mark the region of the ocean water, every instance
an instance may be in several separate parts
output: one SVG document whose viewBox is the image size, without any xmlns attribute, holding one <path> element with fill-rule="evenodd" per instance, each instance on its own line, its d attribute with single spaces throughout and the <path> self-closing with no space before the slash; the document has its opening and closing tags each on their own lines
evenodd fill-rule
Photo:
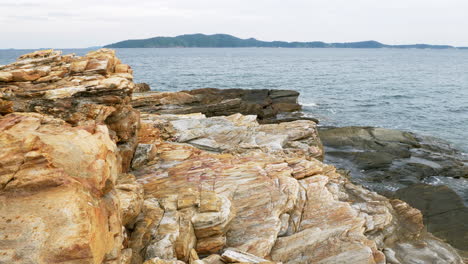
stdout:
<svg viewBox="0 0 468 264">
<path fill-rule="evenodd" d="M 442 138 L 452 143 L 455 148 L 468 153 L 468 50 L 367 49 L 292 49 L 270 48 L 177 48 L 173 49 L 116 49 L 120 59 L 134 68 L 135 82 L 146 82 L 156 91 L 174 91 L 210 87 L 218 88 L 271 89 L 291 89 L 301 92 L 300 100 L 307 114 L 320 119 L 322 125 L 347 126 L 351 125 L 384 127 L 410 131 Z M 30 50 L 0 50 L 0 64 L 6 64 L 14 61 L 20 55 Z M 85 54 L 88 50 L 63 50 L 67 53 Z"/>
</svg>

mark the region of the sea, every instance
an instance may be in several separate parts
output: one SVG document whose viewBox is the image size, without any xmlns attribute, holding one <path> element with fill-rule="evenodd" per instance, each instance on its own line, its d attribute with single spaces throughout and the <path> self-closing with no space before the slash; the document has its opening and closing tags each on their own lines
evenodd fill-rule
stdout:
<svg viewBox="0 0 468 264">
<path fill-rule="evenodd" d="M 146 48 L 144 49 L 115 49 L 119 58 L 134 69 L 135 82 L 146 82 L 156 91 L 176 91 L 203 88 L 286 89 L 300 91 L 300 102 L 306 115 L 320 119 L 320 125 L 329 126 L 371 126 L 398 129 L 441 138 L 451 143 L 453 147 L 468 154 L 468 50 L 398 49 L 326 49 L 274 48 Z M 18 56 L 33 50 L 0 50 L 0 64 L 13 63 Z M 90 49 L 63 49 L 64 53 L 86 54 Z"/>
</svg>

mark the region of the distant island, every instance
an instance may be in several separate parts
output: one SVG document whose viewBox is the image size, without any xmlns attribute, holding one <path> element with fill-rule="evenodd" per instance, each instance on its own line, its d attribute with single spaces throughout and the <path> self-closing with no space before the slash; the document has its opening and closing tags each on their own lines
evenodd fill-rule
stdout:
<svg viewBox="0 0 468 264">
<path fill-rule="evenodd" d="M 239 38 L 226 34 L 216 34 L 212 35 L 198 34 L 186 34 L 174 37 L 157 37 L 145 39 L 129 40 L 122 41 L 104 46 L 106 48 L 180 48 L 201 47 L 205 48 L 214 47 L 222 48 L 220 47 L 260 47 L 283 48 L 389 48 L 412 49 L 468 49 L 468 47 L 456 47 L 448 45 L 410 44 L 412 45 L 388 45 L 373 40 L 367 41 L 340 43 L 327 43 L 319 41 L 307 42 L 266 41 L 258 40 L 254 38 L 244 39 Z"/>
</svg>

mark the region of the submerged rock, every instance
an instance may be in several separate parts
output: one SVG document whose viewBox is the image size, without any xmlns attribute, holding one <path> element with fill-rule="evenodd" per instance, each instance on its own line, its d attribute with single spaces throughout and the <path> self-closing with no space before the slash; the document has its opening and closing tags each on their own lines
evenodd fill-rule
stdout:
<svg viewBox="0 0 468 264">
<path fill-rule="evenodd" d="M 422 211 L 428 231 L 439 237 L 443 238 L 455 247 L 468 252 L 468 225 L 467 221 L 468 217 L 468 209 L 458 195 L 447 186 L 435 186 L 423 184 L 416 184 L 403 188 L 395 192 L 395 196 L 407 202 L 412 206 Z"/>
<path fill-rule="evenodd" d="M 446 240 L 459 249 L 467 251 L 467 244 L 468 231 L 466 223 L 466 216 L 468 197 L 467 189 L 468 183 L 468 161 L 461 154 L 444 141 L 429 137 L 420 136 L 412 133 L 388 129 L 368 127 L 344 127 L 340 128 L 320 128 L 319 134 L 326 150 L 325 161 L 350 171 L 351 176 L 354 181 L 389 197 L 396 196 L 422 211 L 429 231 Z M 438 186 L 420 185 L 425 182 L 432 182 L 431 179 L 446 177 L 452 180 L 443 182 L 451 184 L 455 192 L 446 187 Z M 464 186 L 459 189 L 457 185 Z"/>
<path fill-rule="evenodd" d="M 344 127 L 340 128 L 320 128 L 319 134 L 326 148 L 329 161 L 337 164 L 341 161 L 349 161 L 347 169 L 365 173 L 368 180 L 372 178 L 380 182 L 390 181 L 405 185 L 416 183 L 430 176 L 443 176 L 455 178 L 468 178 L 468 160 L 462 156 L 460 152 L 450 147 L 448 143 L 433 138 L 420 136 L 409 132 L 388 129 L 369 127 Z"/>
</svg>

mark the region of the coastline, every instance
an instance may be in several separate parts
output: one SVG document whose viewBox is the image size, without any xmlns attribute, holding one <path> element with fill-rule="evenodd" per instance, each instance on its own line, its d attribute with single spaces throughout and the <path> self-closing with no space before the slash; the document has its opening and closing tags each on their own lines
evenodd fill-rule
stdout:
<svg viewBox="0 0 468 264">
<path fill-rule="evenodd" d="M 383 196 L 353 183 L 345 171 L 323 161 L 327 146 L 341 147 L 349 155 L 348 143 L 362 155 L 373 158 L 362 163 L 369 168 L 388 167 L 394 159 L 409 158 L 421 149 L 452 156 L 452 151 L 441 146 L 427 144 L 408 133 L 374 128 L 351 128 L 358 133 L 332 131 L 327 139 L 317 129 L 317 120 L 299 114 L 298 92 L 289 90 L 204 89 L 176 92 L 147 92 L 148 87 L 133 83 L 133 69 L 120 61 L 112 50 L 102 49 L 80 57 L 49 50 L 23 55 L 14 63 L 0 68 L 0 162 L 2 214 L 0 227 L 7 243 L 0 244 L 0 249 L 12 253 L 0 256 L 0 261 L 24 263 L 36 260 L 50 262 L 79 260 L 88 263 L 162 264 L 277 263 L 376 263 L 419 261 L 442 261 L 459 264 L 468 256 L 462 240 L 466 230 L 459 229 L 450 245 L 425 230 L 425 216 L 402 200 Z M 446 235 L 445 230 L 436 230 L 437 236 Z M 459 161 L 447 159 L 446 167 Z"/>
<path fill-rule="evenodd" d="M 297 120 L 313 120 L 317 124 L 318 134 L 324 146 L 323 154 L 325 162 L 335 166 L 354 183 L 358 184 L 387 197 L 402 199 L 422 211 L 425 216 L 437 214 L 437 217 L 424 217 L 424 222 L 430 226 L 429 230 L 436 233 L 444 239 L 452 242 L 463 248 L 465 243 L 459 240 L 461 233 L 467 233 L 464 220 L 468 215 L 468 196 L 466 192 L 468 188 L 468 160 L 464 157 L 464 153 L 445 140 L 408 131 L 368 126 L 356 126 L 332 127 L 324 125 L 309 112 L 304 111 L 299 103 L 299 93 L 292 91 L 279 91 L 288 98 L 281 100 L 296 106 L 281 108 L 277 107 L 273 119 L 266 123 L 279 123 Z M 256 114 L 258 123 L 265 123 L 263 110 L 276 106 L 267 106 L 271 98 L 254 95 L 255 100 L 251 101 L 244 93 L 254 93 L 261 90 L 249 89 L 203 89 L 175 92 L 162 92 L 150 91 L 148 86 L 148 91 L 136 94 L 136 108 L 153 113 L 180 113 L 187 114 L 200 112 L 209 116 L 221 116 L 239 112 L 245 114 Z M 258 108 L 245 106 L 241 104 L 233 110 L 225 107 L 223 102 L 239 98 L 245 103 L 258 104 Z M 181 101 L 176 99 L 186 94 L 192 94 L 200 96 L 194 100 Z M 338 137 L 325 135 L 326 130 L 345 131 L 337 133 Z M 209 102 L 203 98 L 211 96 L 216 93 L 216 100 Z M 424 199 L 426 204 L 421 204 L 421 194 L 430 192 Z M 427 207 L 427 203 L 438 207 L 437 212 Z M 218 109 L 221 105 L 221 112 L 214 113 L 209 109 Z M 146 98 L 150 100 L 141 105 L 141 98 Z M 197 102 L 203 103 L 203 107 L 197 107 Z M 416 197 L 409 196 L 405 193 L 413 193 Z M 224 97 L 223 92 L 231 95 Z M 446 230 L 457 230 L 451 233 Z M 264 90 L 268 95 L 272 92 Z M 234 94 L 229 90 L 236 90 Z M 448 207 L 444 204 L 454 205 Z M 448 190 L 442 187 L 448 186 Z"/>
</svg>

